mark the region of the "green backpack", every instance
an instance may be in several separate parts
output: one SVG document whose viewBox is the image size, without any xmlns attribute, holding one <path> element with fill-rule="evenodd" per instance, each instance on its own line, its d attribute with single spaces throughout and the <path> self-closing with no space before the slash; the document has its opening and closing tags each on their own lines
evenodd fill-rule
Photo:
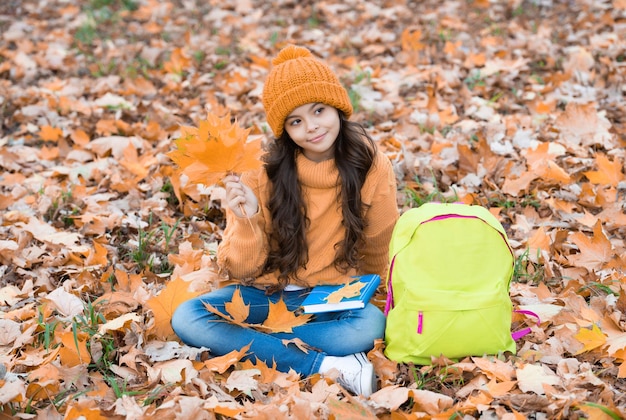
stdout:
<svg viewBox="0 0 626 420">
<path fill-rule="evenodd" d="M 511 333 L 512 305 L 509 294 L 509 287 L 513 274 L 514 258 L 506 233 L 498 220 L 486 209 L 480 206 L 459 204 L 427 203 L 417 208 L 411 209 L 402 214 L 394 228 L 389 249 L 391 265 L 388 272 L 386 313 L 385 354 L 391 360 L 426 365 L 431 363 L 431 356 L 438 357 L 442 355 L 453 360 L 473 355 L 478 356 L 516 351 L 516 345 Z"/>
</svg>

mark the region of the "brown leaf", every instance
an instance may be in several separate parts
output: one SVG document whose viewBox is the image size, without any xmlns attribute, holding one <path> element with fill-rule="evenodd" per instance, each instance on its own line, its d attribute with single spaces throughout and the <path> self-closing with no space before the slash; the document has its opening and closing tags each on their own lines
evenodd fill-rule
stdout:
<svg viewBox="0 0 626 420">
<path fill-rule="evenodd" d="M 289 344 L 293 344 L 297 346 L 301 351 L 308 354 L 309 350 L 313 348 L 298 338 L 294 338 L 289 340 L 285 339 L 281 340 L 285 347 L 289 346 Z"/>
<path fill-rule="evenodd" d="M 578 246 L 580 253 L 566 257 L 574 264 L 583 267 L 590 271 L 602 268 L 606 264 L 612 259 L 615 254 L 613 250 L 610 242 L 604 233 L 601 222 L 599 220 L 594 227 L 593 234 L 591 238 L 581 232 L 575 232 L 570 235 L 569 240 Z"/>
</svg>

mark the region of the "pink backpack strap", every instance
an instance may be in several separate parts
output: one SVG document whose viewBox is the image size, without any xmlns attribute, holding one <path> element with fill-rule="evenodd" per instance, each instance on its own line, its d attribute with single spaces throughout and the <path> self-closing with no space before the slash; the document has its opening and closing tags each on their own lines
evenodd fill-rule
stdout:
<svg viewBox="0 0 626 420">
<path fill-rule="evenodd" d="M 531 328 L 529 327 L 524 329 L 523 329 L 512 333 L 512 339 L 517 340 L 531 332 Z M 529 315 L 536 318 L 537 320 L 537 326 L 541 325 L 540 317 L 534 312 L 527 310 L 514 310 L 514 312 L 522 314 Z"/>
</svg>

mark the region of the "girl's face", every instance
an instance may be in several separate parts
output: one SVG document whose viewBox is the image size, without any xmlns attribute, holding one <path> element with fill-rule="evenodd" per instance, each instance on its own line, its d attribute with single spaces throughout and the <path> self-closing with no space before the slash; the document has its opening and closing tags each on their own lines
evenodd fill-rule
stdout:
<svg viewBox="0 0 626 420">
<path fill-rule="evenodd" d="M 331 106 L 321 103 L 308 103 L 293 110 L 286 119 L 284 127 L 289 136 L 297 145 L 301 147 L 305 156 L 312 161 L 319 162 L 324 160 L 331 159 L 334 155 L 334 144 L 338 136 L 340 129 L 340 120 L 338 110 Z"/>
</svg>

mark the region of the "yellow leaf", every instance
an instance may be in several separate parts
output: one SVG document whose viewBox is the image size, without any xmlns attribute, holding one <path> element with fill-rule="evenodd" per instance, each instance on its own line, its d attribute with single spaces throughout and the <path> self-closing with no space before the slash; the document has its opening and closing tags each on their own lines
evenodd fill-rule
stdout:
<svg viewBox="0 0 626 420">
<path fill-rule="evenodd" d="M 160 292 L 158 296 L 150 298 L 146 303 L 148 307 L 152 310 L 155 320 L 154 326 L 152 328 L 154 334 L 159 338 L 165 339 L 173 333 L 171 322 L 172 315 L 177 307 L 183 302 L 197 296 L 203 292 L 190 292 L 188 289 L 190 283 L 179 277 L 174 280 L 170 281 L 165 288 Z"/>
<path fill-rule="evenodd" d="M 591 329 L 581 328 L 580 330 L 574 337 L 585 346 L 582 349 L 575 353 L 577 355 L 598 348 L 602 346 L 606 343 L 606 337 L 596 324 L 593 324 L 593 327 Z"/>
<path fill-rule="evenodd" d="M 362 288 L 367 284 L 359 281 L 351 284 L 347 284 L 343 287 L 331 293 L 325 298 L 328 303 L 339 303 L 342 299 L 347 298 L 345 299 L 360 296 Z"/>
</svg>

